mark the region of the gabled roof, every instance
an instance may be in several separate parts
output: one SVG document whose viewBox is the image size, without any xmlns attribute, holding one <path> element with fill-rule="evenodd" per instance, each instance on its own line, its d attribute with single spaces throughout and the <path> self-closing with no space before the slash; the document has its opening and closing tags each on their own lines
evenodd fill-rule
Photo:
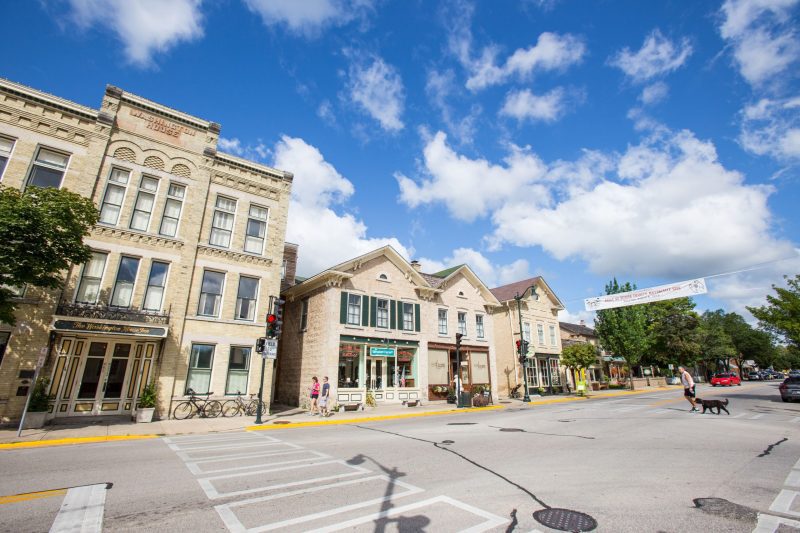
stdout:
<svg viewBox="0 0 800 533">
<path fill-rule="evenodd" d="M 564 305 L 541 276 L 522 280 L 509 284 L 491 289 L 491 291 L 500 303 L 510 302 L 518 294 L 524 295 L 531 285 L 544 288 L 554 303 L 557 309 L 565 309 Z"/>
<path fill-rule="evenodd" d="M 446 278 L 452 274 L 463 266 L 467 266 L 465 264 L 461 264 L 441 271 L 430 275 L 442 279 Z"/>
<path fill-rule="evenodd" d="M 425 278 L 433 287 L 440 288 L 447 285 L 447 282 L 455 277 L 459 274 L 463 275 L 469 282 L 477 287 L 486 301 L 487 305 L 496 306 L 500 306 L 500 302 L 496 298 L 492 292 L 480 279 L 467 264 L 463 264 L 432 274 L 422 274 Z"/>
<path fill-rule="evenodd" d="M 568 323 L 564 322 L 559 322 L 560 328 L 570 332 L 571 333 L 579 335 L 590 336 L 596 337 L 597 335 L 594 329 L 584 325 Z"/>
</svg>

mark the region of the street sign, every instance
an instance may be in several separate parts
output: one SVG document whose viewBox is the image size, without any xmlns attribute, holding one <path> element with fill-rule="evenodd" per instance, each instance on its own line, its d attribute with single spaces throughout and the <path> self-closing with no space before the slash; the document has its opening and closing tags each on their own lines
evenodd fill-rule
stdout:
<svg viewBox="0 0 800 533">
<path fill-rule="evenodd" d="M 395 357 L 395 349 L 386 347 L 370 347 L 370 356 L 382 356 Z"/>
<path fill-rule="evenodd" d="M 266 339 L 266 342 L 264 351 L 261 356 L 266 359 L 277 359 L 277 353 L 278 343 L 277 339 Z"/>
</svg>

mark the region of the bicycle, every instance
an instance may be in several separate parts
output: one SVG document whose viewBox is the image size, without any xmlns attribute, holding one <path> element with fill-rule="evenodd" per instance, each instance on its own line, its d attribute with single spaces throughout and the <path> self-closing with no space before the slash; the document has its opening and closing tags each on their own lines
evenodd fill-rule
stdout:
<svg viewBox="0 0 800 533">
<path fill-rule="evenodd" d="M 231 417 L 239 415 L 256 416 L 258 404 L 257 394 L 255 393 L 250 394 L 250 401 L 246 403 L 242 400 L 242 393 L 238 391 L 235 399 L 225 401 L 222 405 L 222 413 L 223 417 Z M 261 404 L 262 408 L 262 414 L 266 412 L 266 405 L 262 400 Z"/>
<path fill-rule="evenodd" d="M 190 396 L 189 400 L 184 401 L 178 404 L 173 412 L 173 417 L 178 420 L 183 420 L 192 417 L 197 413 L 200 417 L 209 418 L 213 418 L 218 417 L 222 410 L 222 406 L 220 402 L 216 400 L 209 400 L 209 396 L 213 394 L 213 392 L 198 394 L 192 389 L 188 389 L 187 392 Z M 205 399 L 199 398 L 199 396 L 205 396 Z"/>
</svg>

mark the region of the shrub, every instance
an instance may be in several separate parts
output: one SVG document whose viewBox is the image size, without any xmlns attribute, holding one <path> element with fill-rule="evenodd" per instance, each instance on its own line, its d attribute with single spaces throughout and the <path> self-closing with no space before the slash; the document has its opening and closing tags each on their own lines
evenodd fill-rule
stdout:
<svg viewBox="0 0 800 533">
<path fill-rule="evenodd" d="M 157 401 L 157 388 L 155 383 L 149 383 L 143 390 L 139 397 L 139 407 L 144 408 L 155 408 Z"/>
<path fill-rule="evenodd" d="M 47 387 L 50 381 L 48 377 L 39 378 L 34 386 L 28 407 L 28 412 L 46 412 L 49 407 L 49 399 L 47 393 Z"/>
</svg>

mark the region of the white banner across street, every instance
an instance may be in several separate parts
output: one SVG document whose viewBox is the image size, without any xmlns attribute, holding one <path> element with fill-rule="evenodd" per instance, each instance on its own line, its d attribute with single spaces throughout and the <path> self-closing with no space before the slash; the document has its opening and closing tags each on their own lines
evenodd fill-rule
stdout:
<svg viewBox="0 0 800 533">
<path fill-rule="evenodd" d="M 614 308 L 684 297 L 708 293 L 704 278 L 696 279 L 632 291 L 585 299 L 585 310 L 592 311 Z"/>
</svg>

